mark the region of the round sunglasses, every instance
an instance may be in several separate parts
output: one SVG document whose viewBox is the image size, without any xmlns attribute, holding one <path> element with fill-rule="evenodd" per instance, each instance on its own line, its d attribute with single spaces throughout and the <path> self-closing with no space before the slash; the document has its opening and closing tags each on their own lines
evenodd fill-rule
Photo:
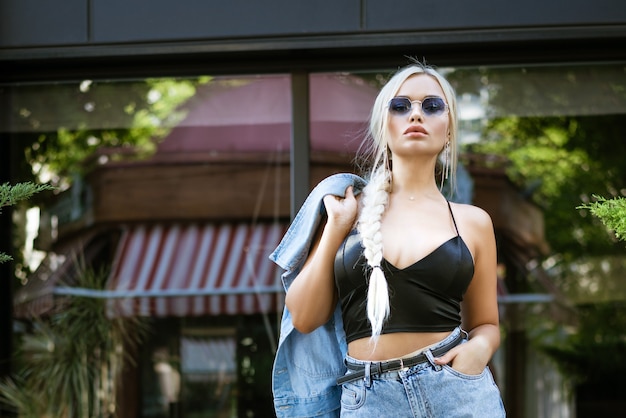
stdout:
<svg viewBox="0 0 626 418">
<path fill-rule="evenodd" d="M 426 98 L 421 101 L 417 100 L 412 101 L 407 97 L 398 96 L 391 99 L 388 105 L 389 112 L 395 115 L 405 115 L 412 111 L 413 105 L 415 103 L 421 106 L 422 113 L 426 116 L 439 116 L 447 112 L 448 106 L 442 98 L 437 96 L 429 97 Z"/>
</svg>

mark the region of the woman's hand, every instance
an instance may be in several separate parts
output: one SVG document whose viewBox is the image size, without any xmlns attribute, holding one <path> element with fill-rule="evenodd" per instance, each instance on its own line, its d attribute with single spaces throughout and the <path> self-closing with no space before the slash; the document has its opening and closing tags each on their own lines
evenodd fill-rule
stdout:
<svg viewBox="0 0 626 418">
<path fill-rule="evenodd" d="M 477 375 L 481 373 L 487 365 L 499 345 L 500 337 L 498 326 L 491 324 L 484 324 L 473 329 L 469 334 L 469 340 L 465 343 L 459 345 L 450 350 L 444 355 L 434 359 L 435 363 L 439 365 L 447 364 L 456 370 L 464 374 L 471 375 Z"/>
<path fill-rule="evenodd" d="M 328 218 L 327 222 L 327 226 L 335 229 L 345 235 L 351 230 L 354 225 L 356 218 L 358 206 L 357 200 L 354 195 L 352 186 L 349 186 L 345 192 L 345 197 L 336 196 L 334 195 L 326 195 L 323 200 L 326 208 Z"/>
<path fill-rule="evenodd" d="M 434 359 L 435 363 L 439 365 L 448 365 L 461 373 L 468 375 L 479 375 L 487 365 L 490 359 L 489 352 L 477 339 L 472 339 L 467 342 L 455 347 L 442 356 Z"/>
</svg>

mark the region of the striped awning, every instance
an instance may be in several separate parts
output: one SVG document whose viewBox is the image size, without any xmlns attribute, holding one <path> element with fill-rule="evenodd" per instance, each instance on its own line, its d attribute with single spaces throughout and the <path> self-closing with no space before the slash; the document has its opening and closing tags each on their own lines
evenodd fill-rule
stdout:
<svg viewBox="0 0 626 418">
<path fill-rule="evenodd" d="M 245 314 L 275 312 L 283 300 L 283 290 L 280 278 L 280 269 L 267 258 L 278 244 L 286 229 L 285 225 L 277 223 L 258 224 L 240 223 L 222 223 L 218 224 L 206 224 L 142 225 L 129 227 L 124 231 L 118 247 L 108 285 L 107 314 L 112 317 L 125 316 L 174 317 L 231 314 Z"/>
</svg>

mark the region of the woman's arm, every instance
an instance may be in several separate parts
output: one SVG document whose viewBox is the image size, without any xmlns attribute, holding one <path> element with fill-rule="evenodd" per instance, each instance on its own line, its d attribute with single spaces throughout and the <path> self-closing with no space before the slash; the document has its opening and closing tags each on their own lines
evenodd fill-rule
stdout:
<svg viewBox="0 0 626 418">
<path fill-rule="evenodd" d="M 469 339 L 468 343 L 456 347 L 438 360 L 438 364 L 446 364 L 452 362 L 454 368 L 466 374 L 477 374 L 482 371 L 500 345 L 499 318 L 497 300 L 497 252 L 493 225 L 491 219 L 487 213 L 481 209 L 471 206 L 466 206 L 464 212 L 467 222 L 463 223 L 466 239 L 474 257 L 474 275 L 461 303 L 462 327 L 469 332 Z"/>
<path fill-rule="evenodd" d="M 285 303 L 292 316 L 292 323 L 297 330 L 304 333 L 311 332 L 328 321 L 333 314 L 337 301 L 337 295 L 334 278 L 334 262 L 336 254 L 341 244 L 353 226 L 356 218 L 357 208 L 357 202 L 351 187 L 346 190 L 346 198 L 329 195 L 324 197 L 324 202 L 328 216 L 326 222 L 320 226 L 313 243 L 312 248 L 302 269 L 296 277 L 287 291 Z"/>
</svg>

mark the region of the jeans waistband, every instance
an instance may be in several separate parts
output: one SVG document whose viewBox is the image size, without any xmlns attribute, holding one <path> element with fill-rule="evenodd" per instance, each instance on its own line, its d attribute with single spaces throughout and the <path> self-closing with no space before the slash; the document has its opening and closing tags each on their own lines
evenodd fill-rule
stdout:
<svg viewBox="0 0 626 418">
<path fill-rule="evenodd" d="M 458 345 L 468 336 L 466 331 L 460 328 L 456 328 L 451 334 L 439 343 L 412 357 L 379 362 L 353 362 L 348 359 L 346 361 L 346 366 L 352 373 L 347 374 L 337 379 L 337 384 L 339 385 L 363 378 L 378 376 L 384 373 L 403 369 L 420 364 L 429 362 L 429 353 L 431 358 L 435 357 L 439 357 Z"/>
</svg>

